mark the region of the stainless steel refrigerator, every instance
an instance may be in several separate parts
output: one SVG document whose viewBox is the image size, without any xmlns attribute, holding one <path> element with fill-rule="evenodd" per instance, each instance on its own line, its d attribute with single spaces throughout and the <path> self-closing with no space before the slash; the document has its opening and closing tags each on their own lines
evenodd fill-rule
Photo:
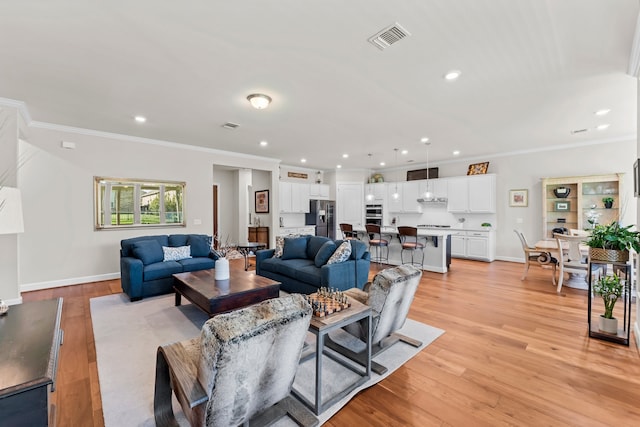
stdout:
<svg viewBox="0 0 640 427">
<path fill-rule="evenodd" d="M 335 201 L 329 200 L 310 200 L 310 212 L 305 215 L 306 216 L 305 221 L 306 225 L 314 225 L 316 229 L 315 236 L 321 236 L 328 237 L 335 240 L 335 230 L 336 226 L 335 221 Z"/>
</svg>

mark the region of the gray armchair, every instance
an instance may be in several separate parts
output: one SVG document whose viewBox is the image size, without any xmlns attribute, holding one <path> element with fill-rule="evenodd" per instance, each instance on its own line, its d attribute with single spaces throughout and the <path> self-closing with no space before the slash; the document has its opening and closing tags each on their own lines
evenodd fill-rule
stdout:
<svg viewBox="0 0 640 427">
<path fill-rule="evenodd" d="M 372 327 L 371 332 L 372 342 L 372 357 L 387 349 L 398 341 L 402 341 L 416 347 L 420 347 L 423 343 L 395 332 L 403 327 L 407 317 L 422 275 L 422 270 L 408 264 L 383 270 L 376 274 L 372 282 L 367 284 L 363 290 L 355 288 L 345 291 L 346 295 L 372 308 Z M 356 353 L 344 347 L 332 339 L 330 335 L 327 339 L 326 346 L 363 365 L 366 361 L 366 352 Z M 367 336 L 366 323 L 362 322 L 355 322 L 342 329 L 365 342 Z M 385 373 L 387 368 L 372 361 L 372 370 L 379 374 Z"/>
<path fill-rule="evenodd" d="M 311 320 L 311 308 L 302 295 L 294 294 L 283 298 L 276 298 L 242 309 L 213 317 L 206 322 L 199 338 L 158 347 L 157 356 L 154 413 L 157 426 L 178 426 L 171 405 L 171 397 L 174 392 L 191 426 L 207 426 L 266 425 L 288 413 L 299 425 L 308 426 L 317 425 L 318 421 L 312 413 L 290 395 L 304 341 Z"/>
</svg>

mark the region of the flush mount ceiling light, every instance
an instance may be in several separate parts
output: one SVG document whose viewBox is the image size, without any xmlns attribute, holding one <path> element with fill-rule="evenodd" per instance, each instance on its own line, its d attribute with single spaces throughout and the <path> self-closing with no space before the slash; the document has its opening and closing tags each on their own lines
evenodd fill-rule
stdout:
<svg viewBox="0 0 640 427">
<path fill-rule="evenodd" d="M 404 149 L 401 151 L 402 156 L 403 155 L 404 155 L 408 154 L 408 150 Z"/>
<path fill-rule="evenodd" d="M 263 140 L 264 141 L 260 141 L 259 145 L 263 147 L 266 147 L 268 144 L 268 142 Z"/>
<path fill-rule="evenodd" d="M 429 138 L 428 137 L 424 137 L 419 140 L 423 143 L 425 143 L 429 141 Z"/>
<path fill-rule="evenodd" d="M 346 154 L 346 153 L 341 156 L 346 159 L 347 158 L 349 157 L 349 154 Z"/>
<path fill-rule="evenodd" d="M 603 116 L 607 114 L 612 110 L 609 109 L 599 109 L 601 110 L 597 110 L 594 114 L 598 116 Z"/>
<path fill-rule="evenodd" d="M 336 165 L 337 170 L 338 169 L 342 168 L 342 165 L 338 164 L 339 165 Z"/>
<path fill-rule="evenodd" d="M 145 123 L 147 119 L 143 116 L 135 116 L 134 119 L 136 122 L 141 123 Z"/>
<path fill-rule="evenodd" d="M 457 79 L 458 79 L 461 74 L 461 71 L 457 70 L 451 70 L 444 75 L 444 79 L 448 81 L 453 81 Z"/>
<path fill-rule="evenodd" d="M 460 152 L 459 150 L 455 150 L 454 152 L 453 150 L 453 155 L 456 156 L 457 156 L 461 153 Z"/>
<path fill-rule="evenodd" d="M 601 124 L 596 127 L 597 130 L 603 130 L 607 129 L 610 125 L 608 124 Z"/>
<path fill-rule="evenodd" d="M 307 162 L 306 158 L 302 158 L 300 161 L 302 162 L 300 163 L 306 163 Z"/>
<path fill-rule="evenodd" d="M 247 99 L 255 109 L 264 109 L 268 107 L 272 100 L 272 98 L 267 95 L 263 94 L 250 94 L 247 98 Z"/>
</svg>

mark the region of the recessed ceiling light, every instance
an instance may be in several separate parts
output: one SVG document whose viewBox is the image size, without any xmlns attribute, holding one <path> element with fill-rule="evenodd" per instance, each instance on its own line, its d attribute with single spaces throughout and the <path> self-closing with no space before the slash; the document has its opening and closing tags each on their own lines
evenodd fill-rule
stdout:
<svg viewBox="0 0 640 427">
<path fill-rule="evenodd" d="M 349 154 L 346 153 L 341 156 L 346 159 L 347 158 L 349 157 Z"/>
<path fill-rule="evenodd" d="M 459 150 L 455 150 L 454 152 L 453 150 L 453 155 L 456 156 L 460 154 L 460 151 Z"/>
<path fill-rule="evenodd" d="M 136 122 L 141 123 L 145 123 L 147 119 L 143 116 L 135 116 L 134 118 Z"/>
<path fill-rule="evenodd" d="M 444 79 L 448 81 L 453 81 L 457 79 L 458 79 L 461 74 L 461 71 L 457 70 L 451 70 L 444 75 Z"/>
<path fill-rule="evenodd" d="M 425 143 L 429 141 L 429 138 L 428 137 L 424 137 L 419 140 L 423 143 Z"/>
<path fill-rule="evenodd" d="M 607 129 L 610 125 L 611 124 L 601 124 L 596 127 L 597 130 L 603 130 Z"/>
<path fill-rule="evenodd" d="M 603 116 L 607 114 L 612 110 L 609 109 L 599 109 L 601 110 L 597 110 L 594 114 L 598 116 Z"/>
<path fill-rule="evenodd" d="M 385 166 L 385 162 L 380 162 L 379 165 L 381 166 Z"/>
<path fill-rule="evenodd" d="M 265 147 L 268 145 L 268 142 L 263 140 L 264 141 L 260 141 L 260 146 Z"/>
<path fill-rule="evenodd" d="M 306 158 L 302 158 L 300 161 L 302 162 L 300 163 L 306 163 L 307 159 L 306 161 Z"/>
<path fill-rule="evenodd" d="M 342 167 L 339 163 L 337 166 L 336 164 L 336 168 L 339 169 Z"/>
<path fill-rule="evenodd" d="M 401 151 L 401 154 L 405 155 L 408 154 L 408 150 L 405 149 Z"/>
</svg>

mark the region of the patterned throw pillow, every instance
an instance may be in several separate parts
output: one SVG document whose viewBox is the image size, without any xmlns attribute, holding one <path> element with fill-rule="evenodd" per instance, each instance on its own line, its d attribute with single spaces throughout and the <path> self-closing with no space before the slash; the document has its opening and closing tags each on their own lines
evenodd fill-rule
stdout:
<svg viewBox="0 0 640 427">
<path fill-rule="evenodd" d="M 163 251 L 164 253 L 164 257 L 163 261 L 176 261 L 189 258 L 192 258 L 191 253 L 191 247 L 189 246 L 170 247 L 162 246 Z"/>
<path fill-rule="evenodd" d="M 349 241 L 344 241 L 335 251 L 329 259 L 326 264 L 329 265 L 331 264 L 344 262 L 350 258 L 351 252 L 351 245 Z"/>
<path fill-rule="evenodd" d="M 301 237 L 300 236 L 300 234 L 288 234 L 290 235 L 282 236 L 277 236 L 276 239 L 276 244 L 274 253 L 273 257 L 277 258 L 281 258 L 283 253 L 284 243 L 285 236 L 287 238 Z"/>
</svg>

